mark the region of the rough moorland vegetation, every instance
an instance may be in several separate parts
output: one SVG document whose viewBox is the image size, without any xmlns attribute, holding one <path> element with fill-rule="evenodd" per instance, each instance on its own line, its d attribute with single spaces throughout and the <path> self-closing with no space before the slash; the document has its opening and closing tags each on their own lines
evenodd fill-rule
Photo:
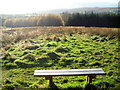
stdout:
<svg viewBox="0 0 120 90">
<path fill-rule="evenodd" d="M 33 76 L 34 70 L 39 69 L 39 70 L 48 69 L 72 69 L 93 68 L 101 68 L 106 72 L 106 76 L 99 76 L 95 79 L 93 81 L 93 85 L 89 87 L 90 90 L 90 87 L 95 90 L 104 90 L 102 89 L 119 90 L 120 88 L 120 71 L 119 73 L 120 65 L 120 55 L 119 57 L 120 50 L 119 46 L 120 46 L 118 38 L 118 29 L 116 28 L 98 28 L 90 27 L 92 28 L 78 27 L 33 27 L 29 28 L 17 28 L 7 29 L 3 31 L 3 35 L 8 35 L 7 39 L 4 39 L 3 43 L 4 47 L 1 50 L 2 67 L 2 82 L 0 85 L 2 86 L 2 90 L 11 90 L 32 89 L 32 90 L 44 88 L 52 88 L 48 87 L 48 82 L 42 77 L 35 77 Z M 78 89 L 80 90 L 89 88 L 86 85 L 86 77 L 84 76 L 75 76 L 65 77 L 60 76 L 62 77 L 54 77 L 54 82 L 58 89 Z M 22 33 L 18 36 L 20 37 L 15 36 L 14 32 L 15 33 L 17 34 Z M 28 38 L 23 37 L 24 35 Z M 11 37 L 13 39 L 8 39 Z"/>
<path fill-rule="evenodd" d="M 90 27 L 22 27 L 20 28 L 2 28 L 1 31 L 0 35 L 2 36 L 2 39 L 0 39 L 1 42 L 3 47 L 6 46 L 4 47 L 8 47 L 12 46 L 9 44 L 11 44 L 21 41 L 21 40 L 32 39 L 44 34 L 50 34 L 51 36 L 51 32 L 54 36 L 54 34 L 57 35 L 58 33 L 62 35 L 68 34 L 68 33 L 72 34 L 73 33 L 86 34 L 91 35 L 91 34 L 95 35 L 93 34 L 97 35 L 108 36 L 112 38 L 115 37 L 115 36 L 120 38 L 120 30 L 119 32 L 118 28 L 106 28 Z"/>
</svg>

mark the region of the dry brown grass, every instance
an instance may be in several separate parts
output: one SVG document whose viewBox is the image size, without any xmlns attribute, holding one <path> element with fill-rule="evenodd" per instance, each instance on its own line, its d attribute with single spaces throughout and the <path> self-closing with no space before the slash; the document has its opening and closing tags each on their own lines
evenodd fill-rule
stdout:
<svg viewBox="0 0 120 90">
<path fill-rule="evenodd" d="M 8 45 L 9 44 L 15 43 L 21 40 L 29 39 L 38 37 L 39 36 L 46 34 L 48 38 L 49 35 L 53 35 L 53 34 L 58 36 L 61 35 L 72 34 L 76 33 L 81 34 L 89 35 L 93 34 L 106 36 L 114 37 L 114 36 L 118 37 L 120 34 L 120 30 L 117 28 L 108 28 L 92 27 L 22 27 L 20 28 L 3 28 L 1 29 L 2 33 L 1 31 L 0 36 L 2 36 L 2 39 L 0 39 L 0 42 L 2 42 L 2 45 L 3 47 Z"/>
</svg>

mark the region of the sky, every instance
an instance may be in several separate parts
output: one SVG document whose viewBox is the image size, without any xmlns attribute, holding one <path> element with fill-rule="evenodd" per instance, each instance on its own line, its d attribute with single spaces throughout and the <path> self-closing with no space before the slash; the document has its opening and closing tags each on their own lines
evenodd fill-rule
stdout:
<svg viewBox="0 0 120 90">
<path fill-rule="evenodd" d="M 40 11 L 48 10 L 57 9 L 69 9 L 74 8 L 89 7 L 117 7 L 118 5 L 119 0 L 0 0 L 0 14 L 19 14 L 32 13 Z"/>
</svg>

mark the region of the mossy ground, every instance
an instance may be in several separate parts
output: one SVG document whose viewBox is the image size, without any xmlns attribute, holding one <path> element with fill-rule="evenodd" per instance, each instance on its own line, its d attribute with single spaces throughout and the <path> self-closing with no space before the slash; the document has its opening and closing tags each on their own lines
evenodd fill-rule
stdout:
<svg viewBox="0 0 120 90">
<path fill-rule="evenodd" d="M 47 88 L 51 89 L 48 86 L 48 81 L 43 77 L 34 77 L 34 70 L 53 69 L 68 69 L 97 68 L 101 68 L 106 72 L 106 76 L 97 76 L 97 78 L 93 80 L 93 86 L 98 89 L 104 89 L 105 87 L 106 82 L 107 84 L 108 89 L 112 89 L 114 90 L 119 88 L 120 84 L 120 71 L 119 73 L 120 65 L 120 60 L 119 62 L 120 57 L 119 55 L 120 51 L 119 47 L 120 45 L 117 38 L 112 39 L 108 36 L 92 35 L 73 33 L 70 35 L 68 34 L 64 36 L 60 35 L 55 37 L 51 37 L 54 35 L 50 35 L 44 34 L 42 37 L 42 35 L 35 39 L 23 40 L 14 44 L 10 48 L 5 51 L 1 53 L 2 57 L 2 63 L 3 61 L 2 68 L 2 77 L 3 81 L 2 88 L 4 90 L 11 90 L 16 89 L 18 90 L 27 88 L 32 89 Z M 58 77 L 54 77 L 54 82 L 56 86 L 60 89 L 82 89 L 87 88 L 86 85 L 86 77 L 84 76 L 62 76 Z"/>
</svg>

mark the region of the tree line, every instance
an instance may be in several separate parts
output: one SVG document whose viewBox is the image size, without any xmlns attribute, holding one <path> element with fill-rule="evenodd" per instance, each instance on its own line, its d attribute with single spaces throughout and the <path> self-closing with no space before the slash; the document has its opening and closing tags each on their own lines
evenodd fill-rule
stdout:
<svg viewBox="0 0 120 90">
<path fill-rule="evenodd" d="M 87 13 L 83 14 L 79 13 L 75 13 L 71 14 L 67 13 L 63 13 L 60 15 L 55 15 L 51 14 L 38 16 L 26 17 L 16 18 L 12 18 L 4 20 L 3 25 L 3 26 L 10 27 L 25 27 L 40 26 L 64 26 L 62 25 L 69 26 L 79 26 L 94 27 L 114 27 L 118 28 L 120 27 L 119 22 L 120 14 L 115 14 L 105 13 L 107 14 L 102 13 L 100 14 L 94 13 L 90 12 L 92 13 Z"/>
<path fill-rule="evenodd" d="M 119 28 L 120 26 L 119 24 L 120 14 L 94 14 L 96 13 L 83 14 L 75 13 L 77 14 L 72 14 L 71 17 L 70 16 L 67 22 L 66 21 L 66 26 L 82 26 L 91 27 L 89 26 L 96 27 L 114 27 Z"/>
</svg>

